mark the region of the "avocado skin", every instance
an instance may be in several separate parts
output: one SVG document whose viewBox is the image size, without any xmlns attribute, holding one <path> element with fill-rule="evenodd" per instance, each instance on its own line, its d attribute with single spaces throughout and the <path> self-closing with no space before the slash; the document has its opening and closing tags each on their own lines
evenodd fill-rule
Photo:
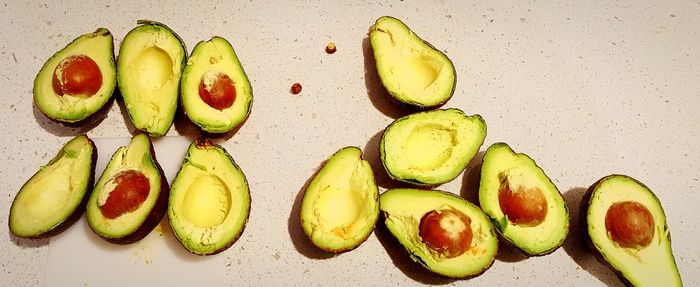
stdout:
<svg viewBox="0 0 700 287">
<path fill-rule="evenodd" d="M 62 121 L 53 117 L 46 113 L 37 105 L 36 100 L 33 100 L 33 104 L 44 115 L 53 122 L 58 123 L 66 127 L 75 128 L 81 127 L 98 120 L 103 117 L 106 117 L 108 112 L 113 104 L 115 98 L 114 95 L 114 91 L 118 91 L 118 87 L 116 83 L 116 75 L 114 81 L 115 85 L 109 98 L 100 109 L 83 119 L 74 122 L 66 121 Z M 97 34 L 99 32 L 98 36 L 108 36 L 113 37 L 110 31 L 105 28 L 99 28 L 93 33 Z M 110 48 L 112 55 L 112 65 L 116 70 L 116 65 L 113 40 L 110 46 Z M 46 61 L 35 77 L 35 82 L 39 74 L 56 54 L 54 54 Z M 69 46 L 81 38 L 79 36 L 64 47 L 64 48 Z M 33 94 L 35 89 L 33 88 Z"/>
<path fill-rule="evenodd" d="M 334 254 L 338 254 L 353 250 L 358 247 L 367 240 L 372 233 L 373 233 L 379 219 L 378 215 L 376 220 L 372 223 L 373 227 L 372 227 L 370 232 L 363 238 L 359 239 L 356 244 L 353 244 L 345 248 L 339 249 L 329 249 L 320 247 L 315 244 L 313 244 L 313 240 L 310 235 L 302 231 L 306 236 L 309 240 L 315 247 L 327 252 Z M 334 157 L 337 153 L 341 152 L 347 148 L 347 147 L 339 150 L 325 160 L 321 164 L 303 187 L 304 195 L 302 195 L 302 199 L 304 198 L 308 189 L 309 184 L 311 184 L 313 180 L 328 162 L 328 160 Z M 304 222 L 302 217 L 302 213 L 300 211 L 299 220 L 299 227 L 303 226 Z M 371 182 L 376 185 L 376 179 Z M 360 160 L 364 160 L 361 154 Z M 362 149 L 353 146 L 353 148 Z M 377 196 L 377 205 L 379 199 Z M 381 213 L 381 209 L 379 212 Z"/>
<path fill-rule="evenodd" d="M 442 106 L 451 99 L 454 94 L 455 89 L 457 84 L 457 76 L 456 69 L 452 60 L 448 57 L 440 50 L 436 48 L 430 43 L 419 36 L 422 42 L 445 57 L 453 67 L 452 72 L 454 79 L 454 83 L 448 97 L 442 101 L 434 105 L 423 105 L 407 101 L 402 101 L 397 97 L 392 92 L 385 88 L 387 92 L 391 97 L 392 102 L 398 104 L 407 108 L 416 108 L 422 110 L 429 110 L 438 108 Z M 401 20 L 391 16 L 382 16 L 375 21 L 375 25 L 382 19 L 386 18 L 395 20 L 404 23 Z M 373 52 L 372 56 L 375 60 L 374 68 L 377 68 L 376 59 Z M 383 77 L 379 77 L 383 87 L 385 87 Z M 370 43 L 371 46 L 371 40 Z"/>
<path fill-rule="evenodd" d="M 163 170 L 157 160 L 156 157 L 152 142 L 149 139 L 150 149 L 150 154 L 153 160 L 153 164 L 157 168 L 161 181 L 159 196 L 154 205 L 151 211 L 139 228 L 131 234 L 127 236 L 119 238 L 109 238 L 101 236 L 104 239 L 111 243 L 123 245 L 134 243 L 142 239 L 150 233 L 152 229 L 158 225 L 167 211 L 167 207 L 169 195 L 169 186 Z M 99 235 L 96 231 L 95 233 Z"/>
<path fill-rule="evenodd" d="M 217 250 L 213 252 L 209 253 L 196 253 L 188 249 L 182 242 L 183 241 L 178 240 L 182 247 L 190 253 L 200 256 L 208 256 L 217 254 L 222 252 L 226 250 L 232 246 L 242 235 L 245 231 L 250 215 L 252 199 L 249 197 L 248 205 L 248 209 L 246 213 L 246 217 L 243 224 L 241 228 L 241 232 L 231 240 L 228 244 Z M 237 166 L 231 155 L 221 146 L 212 142 L 207 138 L 201 137 L 195 140 L 195 145 L 199 148 L 220 148 L 232 163 Z M 168 224 L 169 227 L 173 235 L 178 236 L 174 229 L 173 231 L 172 225 Z M 246 178 L 244 177 L 244 182 L 249 191 L 249 184 Z M 168 198 L 166 196 L 166 201 L 164 213 L 167 212 Z M 175 178 L 176 178 L 182 170 L 181 168 Z"/>
<path fill-rule="evenodd" d="M 505 237 L 499 228 L 495 228 L 501 242 L 512 249 L 517 251 L 520 254 L 527 257 L 538 257 L 548 255 L 552 253 L 558 249 L 563 245 L 566 240 L 566 238 L 558 245 L 553 248 L 542 253 L 534 254 L 527 253 Z M 506 147 L 515 154 L 517 154 L 510 146 L 503 142 L 494 143 L 491 147 Z M 543 174 L 551 184 L 555 186 L 549 177 L 543 171 Z M 568 205 L 564 204 L 564 208 L 567 214 L 570 214 L 569 211 Z M 542 170 L 542 168 L 533 160 L 534 164 L 538 169 Z M 494 221 L 494 226 L 499 226 L 495 223 Z M 482 160 L 482 166 L 483 164 L 483 158 Z M 569 223 L 569 228 L 571 226 Z M 568 231 L 567 234 L 568 237 Z"/>
<path fill-rule="evenodd" d="M 477 277 L 481 275 L 489 269 L 495 262 L 495 258 L 487 265 L 482 268 L 478 273 L 472 275 L 468 275 L 463 277 L 454 277 L 441 274 L 431 271 L 424 262 L 417 257 L 412 254 L 405 248 L 400 248 L 414 261 L 420 264 L 424 268 L 432 273 L 437 275 L 440 277 L 448 279 L 458 279 L 456 280 L 464 279 L 468 279 Z M 385 221 L 388 216 L 388 212 L 380 210 L 380 214 L 381 220 L 380 224 L 384 227 L 389 234 L 392 232 L 386 228 Z M 439 190 L 431 190 L 437 192 L 438 192 L 446 196 L 450 196 L 462 200 L 466 201 L 465 199 L 452 193 Z M 394 235 L 390 236 L 397 245 L 403 247 L 401 243 Z M 493 229 L 497 230 L 494 225 Z M 495 246 L 498 248 L 498 245 Z"/>
<path fill-rule="evenodd" d="M 614 272 L 617 277 L 627 286 L 634 287 L 634 286 L 623 274 L 620 270 L 614 268 L 610 263 L 606 261 L 602 253 L 598 251 L 589 235 L 588 230 L 587 214 L 591 203 L 591 199 L 593 192 L 598 186 L 600 184 L 610 178 L 617 177 L 623 177 L 631 180 L 648 190 L 651 190 L 646 185 L 631 177 L 619 174 L 611 174 L 600 179 L 590 186 L 585 193 L 581 201 L 579 217 L 581 231 L 584 240 L 588 248 L 595 256 L 598 261 Z M 670 245 L 671 239 L 670 230 L 666 237 Z M 657 202 L 661 202 L 652 191 L 651 194 Z M 665 227 L 667 231 L 667 225 L 665 223 Z M 674 265 L 675 263 L 675 257 L 674 259 Z"/>
<path fill-rule="evenodd" d="M 14 234 L 9 226 L 11 220 L 8 220 L 8 228 L 13 236 L 30 239 L 39 239 L 52 237 L 65 231 L 77 221 L 81 217 L 85 210 L 90 194 L 91 190 L 89 190 L 84 195 L 80 203 L 76 208 L 73 213 L 62 222 L 52 228 L 51 230 L 36 236 L 25 237 Z M 87 188 L 91 189 L 93 185 L 94 183 L 95 166 L 97 159 L 97 150 L 93 141 L 86 135 L 83 136 L 87 139 L 93 150 L 91 161 L 90 174 L 88 181 Z M 38 170 L 34 175 L 23 184 L 20 190 L 33 178 L 38 174 Z M 11 205 L 14 205 L 17 198 L 16 196 Z M 49 163 L 53 162 L 56 158 L 53 158 Z"/>
</svg>

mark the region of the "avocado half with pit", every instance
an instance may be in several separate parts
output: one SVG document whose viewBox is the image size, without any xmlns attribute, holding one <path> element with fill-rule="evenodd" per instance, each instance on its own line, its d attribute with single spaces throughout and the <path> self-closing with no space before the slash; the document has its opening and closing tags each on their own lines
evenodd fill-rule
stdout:
<svg viewBox="0 0 700 287">
<path fill-rule="evenodd" d="M 421 108 L 427 108 L 440 106 L 449 100 L 453 94 L 456 82 L 456 74 L 454 66 L 450 59 L 442 52 L 434 47 L 429 43 L 422 39 L 400 20 L 387 15 L 376 20 L 375 24 L 371 27 L 369 35 L 371 45 L 373 49 L 378 75 L 383 85 L 391 96 L 400 102 Z"/>
<path fill-rule="evenodd" d="M 402 117 L 396 120 L 386 128 L 380 143 L 380 154 L 383 165 L 389 175 L 397 180 L 417 185 L 436 185 L 451 181 L 463 171 L 482 145 L 486 135 L 486 123 L 480 115 L 467 116 L 458 108 L 445 109 L 421 112 Z"/>
<path fill-rule="evenodd" d="M 182 106 L 189 119 L 203 130 L 212 133 L 225 133 L 240 125 L 249 115 L 253 99 L 251 85 L 233 48 L 228 41 L 220 37 L 214 37 L 208 41 L 202 41 L 197 44 L 188 60 L 182 76 L 181 87 Z"/>
<path fill-rule="evenodd" d="M 488 217 L 479 208 L 460 197 L 448 192 L 432 190 L 404 189 L 392 189 L 383 193 L 380 197 L 380 206 L 386 227 L 405 249 L 413 260 L 434 273 L 451 278 L 468 278 L 478 276 L 484 272 L 493 264 L 498 248 L 498 241 L 495 230 Z"/>
<path fill-rule="evenodd" d="M 560 247 L 566 239 L 569 228 L 569 214 L 567 206 L 560 192 L 539 166 L 528 155 L 521 153 L 515 153 L 506 143 L 496 143 L 489 147 L 483 159 L 479 192 L 479 203 L 484 212 L 489 216 L 504 240 L 530 257 L 548 254 Z"/>
<path fill-rule="evenodd" d="M 168 216 L 170 225 L 180 243 L 190 252 L 199 255 L 207 255 L 221 252 L 233 245 L 242 233 L 244 229 L 249 216 L 251 201 L 248 184 L 245 175 L 224 148 L 211 142 L 207 139 L 198 139 L 190 145 L 180 170 L 175 178 L 171 188 L 168 206 Z"/>
<path fill-rule="evenodd" d="M 84 120 L 102 109 L 111 98 L 116 85 L 116 67 L 114 57 L 113 38 L 111 33 L 105 28 L 99 28 L 95 32 L 82 35 L 70 43 L 47 60 L 35 78 L 33 90 L 34 100 L 39 110 L 52 120 L 65 123 L 75 123 Z"/>
<path fill-rule="evenodd" d="M 612 269 L 628 286 L 682 286 L 681 278 L 677 268 L 671 246 L 671 238 L 664 211 L 659 200 L 649 188 L 633 178 L 623 175 L 609 175 L 599 180 L 588 189 L 581 203 L 580 220 L 588 246 L 596 254 L 598 259 Z"/>
<path fill-rule="evenodd" d="M 8 221 L 10 232 L 16 236 L 26 238 L 43 238 L 55 235 L 62 232 L 79 219 L 83 212 L 89 190 L 92 186 L 94 175 L 94 168 L 97 155 L 95 145 L 86 135 L 80 135 L 67 142 L 50 162 L 38 170 L 22 187 L 15 197 L 11 207 Z"/>
<path fill-rule="evenodd" d="M 140 20 L 137 26 L 126 35 L 120 46 L 117 69 L 117 81 L 129 116 L 134 127 L 153 136 L 162 136 L 166 134 L 172 124 L 177 107 L 180 78 L 186 62 L 186 51 L 185 44 L 176 33 L 162 23 Z"/>
<path fill-rule="evenodd" d="M 114 153 L 96 184 L 87 203 L 86 211 L 88 224 L 95 233 L 109 242 L 120 244 L 127 244 L 135 242 L 146 236 L 160 222 L 166 211 L 168 195 L 168 184 L 161 168 L 156 159 L 149 137 L 144 134 L 139 134 L 133 137 L 129 145 L 121 147 Z"/>
<path fill-rule="evenodd" d="M 315 175 L 306 188 L 302 201 L 300 215 L 301 226 L 304 232 L 314 245 L 328 252 L 337 253 L 352 250 L 366 240 L 374 229 L 379 213 L 378 191 L 370 164 L 362 158 L 362 151 L 356 147 L 345 147 L 332 155 Z"/>
</svg>

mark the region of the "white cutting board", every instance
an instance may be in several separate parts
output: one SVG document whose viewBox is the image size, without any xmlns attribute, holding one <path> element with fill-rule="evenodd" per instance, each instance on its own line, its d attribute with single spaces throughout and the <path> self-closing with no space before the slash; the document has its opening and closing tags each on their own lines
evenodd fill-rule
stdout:
<svg viewBox="0 0 700 287">
<path fill-rule="evenodd" d="M 179 243 L 169 228 L 166 215 L 162 222 L 147 236 L 138 242 L 125 246 L 109 243 L 92 232 L 83 217 L 66 231 L 50 239 L 46 271 L 45 286 L 51 286 L 178 286 L 220 286 L 223 281 L 225 260 L 222 254 L 203 257 L 188 253 Z M 179 169 L 185 152 L 191 141 L 185 137 L 164 137 L 153 141 L 157 158 L 170 184 Z M 95 182 L 99 178 L 107 163 L 117 148 L 128 144 L 131 138 L 102 138 L 94 140 L 98 154 L 95 173 Z"/>
</svg>

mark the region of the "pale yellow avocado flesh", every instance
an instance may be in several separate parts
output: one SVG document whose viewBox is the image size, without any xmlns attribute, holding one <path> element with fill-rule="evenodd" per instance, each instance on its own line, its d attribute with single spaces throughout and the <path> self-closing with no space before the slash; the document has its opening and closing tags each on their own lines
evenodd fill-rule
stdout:
<svg viewBox="0 0 700 287">
<path fill-rule="evenodd" d="M 153 136 L 162 136 L 167 132 L 173 120 L 178 101 L 180 78 L 186 57 L 184 45 L 178 37 L 169 29 L 165 26 L 147 23 L 132 29 L 125 37 L 120 48 L 117 69 L 119 87 L 132 122 L 135 128 L 147 132 Z"/>
<path fill-rule="evenodd" d="M 479 275 L 493 263 L 498 249 L 498 242 L 494 228 L 489 219 L 479 208 L 457 196 L 443 191 L 408 189 L 392 189 L 383 193 L 380 198 L 380 207 L 385 219 L 386 227 L 408 252 L 412 259 L 435 273 L 452 278 L 461 278 Z M 434 210 L 450 210 L 457 210 L 470 218 L 473 235 L 471 247 L 463 254 L 453 258 L 446 258 L 433 250 L 425 244 L 420 236 L 420 222 L 424 215 Z"/>
<path fill-rule="evenodd" d="M 241 123 L 249 114 L 253 98 L 250 83 L 236 54 L 230 43 L 221 37 L 214 37 L 210 40 L 199 42 L 195 47 L 182 75 L 182 104 L 185 112 L 190 119 L 204 130 L 210 132 L 221 133 L 229 131 Z M 199 84 L 208 75 L 214 75 L 218 73 L 222 73 L 228 76 L 233 82 L 236 93 L 236 97 L 231 107 L 221 110 L 212 107 L 203 101 L 199 94 Z"/>
<path fill-rule="evenodd" d="M 542 255 L 550 252 L 562 245 L 567 236 L 569 228 L 569 215 L 566 203 L 557 188 L 546 175 L 528 155 L 513 152 L 506 143 L 497 143 L 489 147 L 483 161 L 479 195 L 480 206 L 492 219 L 505 239 L 529 255 Z M 543 222 L 535 226 L 524 226 L 511 223 L 501 209 L 499 202 L 499 193 L 503 181 L 507 181 L 510 187 L 516 190 L 520 187 L 530 189 L 539 189 L 547 202 L 547 212 Z"/>
<path fill-rule="evenodd" d="M 484 140 L 486 132 L 486 124 L 479 115 L 467 116 L 461 111 L 457 109 L 446 109 L 417 113 L 398 119 L 387 128 L 382 138 L 380 148 L 383 164 L 390 176 L 396 179 L 420 185 L 429 185 L 443 183 L 453 179 L 460 174 L 478 151 Z"/>
<path fill-rule="evenodd" d="M 197 254 L 209 254 L 221 251 L 232 244 L 243 231 L 248 218 L 250 207 L 250 195 L 247 181 L 243 173 L 224 149 L 208 142 L 205 144 L 196 142 L 191 144 L 182 166 L 172 185 L 168 208 L 168 215 L 171 226 L 178 239 L 186 249 Z"/>
<path fill-rule="evenodd" d="M 111 97 L 116 85 L 116 66 L 113 53 L 113 37 L 107 29 L 101 28 L 93 33 L 83 35 L 76 39 L 47 60 L 35 79 L 33 88 L 34 98 L 38 108 L 45 114 L 53 119 L 64 122 L 73 123 L 84 119 L 101 109 Z M 58 95 L 53 88 L 52 81 L 55 69 L 67 57 L 85 55 L 96 63 L 101 73 L 102 79 L 102 86 L 93 96 L 77 95 Z"/>
<path fill-rule="evenodd" d="M 160 194 L 161 188 L 161 178 L 158 167 L 154 164 L 155 160 L 151 157 L 151 143 L 147 135 L 140 134 L 133 137 L 129 145 L 120 147 L 113 155 L 99 179 L 88 201 L 86 210 L 87 220 L 91 228 L 102 237 L 118 239 L 132 234 L 141 226 L 153 209 Z M 107 197 L 114 187 L 111 183 L 115 175 L 128 170 L 135 170 L 144 174 L 148 178 L 150 190 L 146 199 L 135 211 L 125 213 L 113 219 L 104 217 L 100 208 L 100 199 Z"/>
<path fill-rule="evenodd" d="M 399 20 L 391 17 L 380 17 L 370 31 L 370 39 L 374 52 L 378 73 L 383 84 L 387 90 L 391 94 L 398 100 L 405 103 L 422 107 L 429 107 L 438 105 L 450 98 L 453 92 L 456 78 L 453 64 L 444 54 L 427 43 L 410 30 L 406 25 Z"/>
<path fill-rule="evenodd" d="M 332 156 L 310 182 L 305 192 L 300 213 L 302 227 L 304 231 L 314 244 L 320 248 L 332 252 L 339 252 L 351 249 L 363 242 L 369 235 L 373 229 L 378 217 L 378 191 L 371 168 L 368 162 L 360 158 L 362 153 L 357 147 L 348 147 L 340 150 Z"/>
<path fill-rule="evenodd" d="M 78 136 L 67 143 L 52 160 L 27 181 L 17 194 L 10 211 L 9 226 L 13 234 L 22 237 L 36 237 L 50 231 L 69 217 L 76 209 L 91 186 L 88 186 L 92 169 L 93 146 L 85 136 Z"/>
<path fill-rule="evenodd" d="M 649 189 L 627 176 L 612 175 L 598 185 L 593 192 L 590 199 L 590 204 L 586 218 L 588 227 L 587 231 L 594 246 L 610 265 L 619 272 L 635 286 L 682 286 L 681 279 L 676 266 L 671 246 L 669 231 L 666 225 L 666 218 L 658 200 Z M 640 203 L 650 211 L 656 228 L 651 244 L 640 249 L 620 247 L 616 242 L 612 240 L 606 228 L 605 219 L 608 209 L 615 203 L 621 201 L 634 201 Z"/>
</svg>

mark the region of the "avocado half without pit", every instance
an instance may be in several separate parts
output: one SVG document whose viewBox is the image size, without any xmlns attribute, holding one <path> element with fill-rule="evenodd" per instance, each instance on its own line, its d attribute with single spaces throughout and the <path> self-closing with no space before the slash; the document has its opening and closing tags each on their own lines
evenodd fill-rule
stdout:
<svg viewBox="0 0 700 287">
<path fill-rule="evenodd" d="M 451 181 L 461 173 L 476 154 L 483 143 L 486 133 L 486 124 L 480 115 L 467 116 L 460 109 L 446 109 L 421 112 L 402 117 L 396 120 L 386 128 L 380 143 L 380 154 L 383 165 L 389 175 L 397 180 L 417 185 L 436 185 Z"/>
<path fill-rule="evenodd" d="M 211 142 L 207 139 L 198 139 L 190 145 L 180 170 L 175 178 L 171 188 L 168 206 L 168 216 L 170 225 L 178 240 L 189 252 L 200 255 L 208 255 L 221 252 L 233 245 L 242 233 L 248 220 L 251 201 L 248 184 L 245 175 L 224 148 Z"/>
<path fill-rule="evenodd" d="M 560 192 L 539 166 L 527 154 L 515 153 L 506 143 L 496 143 L 488 148 L 483 160 L 479 193 L 479 202 L 481 207 L 490 218 L 505 241 L 515 247 L 528 256 L 536 256 L 548 254 L 560 247 L 566 239 L 569 228 L 569 214 L 567 206 Z"/>
<path fill-rule="evenodd" d="M 304 232 L 314 245 L 328 252 L 337 253 L 352 250 L 365 241 L 374 229 L 379 214 L 378 191 L 371 167 L 367 161 L 361 158 L 362 152 L 358 147 L 346 147 L 338 151 L 330 157 L 306 187 L 301 206 L 300 217 L 301 225 Z"/>
<path fill-rule="evenodd" d="M 184 111 L 193 123 L 197 124 L 202 130 L 212 133 L 225 133 L 240 125 L 249 115 L 253 98 L 250 83 L 232 46 L 228 41 L 220 37 L 214 37 L 208 41 L 201 41 L 195 47 L 188 61 L 182 76 L 181 84 L 182 104 Z"/>
<path fill-rule="evenodd" d="M 460 197 L 444 191 L 409 189 L 392 189 L 383 193 L 380 197 L 380 206 L 386 227 L 405 249 L 413 260 L 434 273 L 451 278 L 467 278 L 477 276 L 484 272 L 493 264 L 498 248 L 498 241 L 494 228 L 489 219 L 479 208 Z"/>
<path fill-rule="evenodd" d="M 135 128 L 145 132 L 152 136 L 162 136 L 166 134 L 172 124 L 177 106 L 181 74 L 186 62 L 186 51 L 184 43 L 172 30 L 163 24 L 151 21 L 140 20 L 137 27 L 131 30 L 125 37 L 121 44 L 117 67 L 117 77 L 118 85 L 131 121 Z"/>
<path fill-rule="evenodd" d="M 110 242 L 120 244 L 127 244 L 135 242 L 143 238 L 160 222 L 166 211 L 168 194 L 168 184 L 161 168 L 156 159 L 149 137 L 143 133 L 133 137 L 129 145 L 120 147 L 111 158 L 95 186 L 87 203 L 86 214 L 87 221 L 92 230 L 101 237 Z"/>
<path fill-rule="evenodd" d="M 82 35 L 70 43 L 47 60 L 35 78 L 33 90 L 34 100 L 38 108 L 49 118 L 56 121 L 66 123 L 74 123 L 83 121 L 103 108 L 111 98 L 116 85 L 116 68 L 113 47 L 113 38 L 110 32 L 104 28 L 100 28 L 94 32 Z"/>
<path fill-rule="evenodd" d="M 455 89 L 456 75 L 454 65 L 446 55 L 421 38 L 402 22 L 396 18 L 385 16 L 376 20 L 369 33 L 370 42 L 374 52 L 374 56 L 378 75 L 383 85 L 391 96 L 400 102 L 420 108 L 427 108 L 440 106 L 450 99 Z"/>
<path fill-rule="evenodd" d="M 633 178 L 623 175 L 609 175 L 599 180 L 588 189 L 582 201 L 580 218 L 589 248 L 596 254 L 598 259 L 610 267 L 626 284 L 636 286 L 683 286 L 675 261 L 671 246 L 671 238 L 664 211 L 657 197 L 648 187 Z"/>
<path fill-rule="evenodd" d="M 80 135 L 67 142 L 53 159 L 30 178 L 22 187 L 15 197 L 10 210 L 9 219 L 9 231 L 16 236 L 26 238 L 43 238 L 58 234 L 66 229 L 79 219 L 83 212 L 89 190 L 92 186 L 94 175 L 94 167 L 97 155 L 94 144 L 86 135 Z"/>
</svg>

